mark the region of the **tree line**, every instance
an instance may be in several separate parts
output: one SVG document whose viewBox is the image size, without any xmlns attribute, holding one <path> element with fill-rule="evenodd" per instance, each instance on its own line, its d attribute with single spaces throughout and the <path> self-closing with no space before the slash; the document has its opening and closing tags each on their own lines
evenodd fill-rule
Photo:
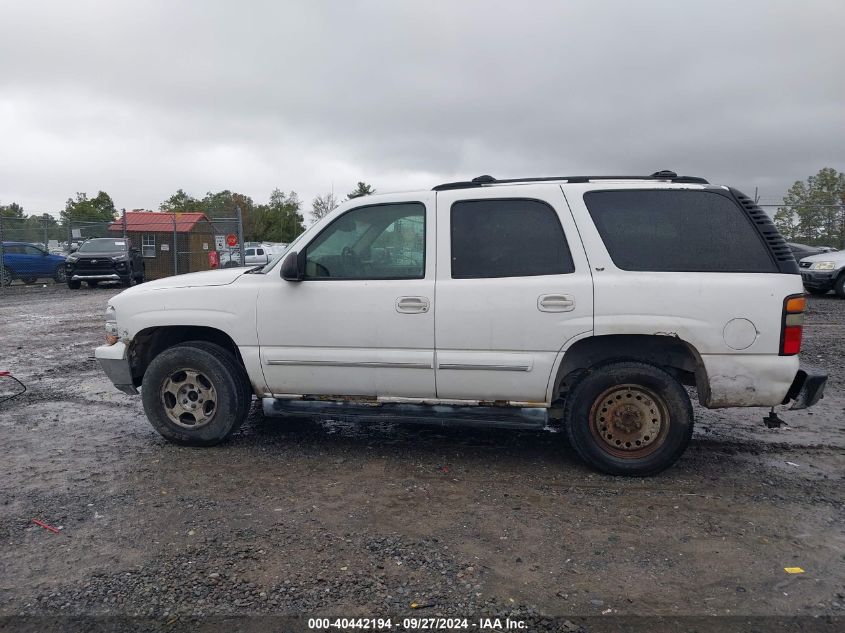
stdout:
<svg viewBox="0 0 845 633">
<path fill-rule="evenodd" d="M 277 188 L 272 191 L 267 203 L 257 203 L 249 196 L 228 190 L 209 192 L 201 198 L 194 197 L 180 188 L 158 206 L 161 212 L 203 212 L 212 220 L 233 220 L 237 214 L 236 208 L 241 208 L 245 241 L 290 242 L 305 229 L 305 220 L 302 211 L 303 204 L 295 190 L 286 193 Z M 77 192 L 75 196 L 68 199 L 57 217 L 51 214 L 27 214 L 20 204 L 0 205 L 0 217 L 10 220 L 4 223 L 4 240 L 39 242 L 50 240 L 66 241 L 70 233 L 69 229 L 87 225 L 93 229 L 84 233 L 85 237 L 104 234 L 108 224 L 121 217 L 108 192 L 100 191 L 92 198 L 83 192 Z M 334 210 L 340 203 L 332 192 L 314 197 L 311 207 L 311 215 L 318 220 Z M 346 196 L 351 199 L 375 193 L 376 189 L 364 182 L 358 182 L 356 188 Z M 231 230 L 232 224 L 227 222 L 227 230 Z"/>
<path fill-rule="evenodd" d="M 815 175 L 811 176 L 805 181 L 796 181 L 789 189 L 783 199 L 783 204 L 774 215 L 774 222 L 781 234 L 788 240 L 816 246 L 829 246 L 839 249 L 845 248 L 845 174 L 832 168 L 823 168 Z"/>
<path fill-rule="evenodd" d="M 845 174 L 827 166 L 804 181 L 796 181 L 787 191 L 774 217 L 775 224 L 786 240 L 821 246 L 845 247 Z M 183 212 L 196 211 L 205 213 L 211 220 L 235 218 L 237 206 L 242 210 L 245 241 L 290 242 L 305 229 L 303 204 L 295 191 L 286 193 L 277 188 L 272 191 L 267 203 L 257 203 L 249 196 L 228 190 L 209 192 L 199 199 L 179 189 L 159 205 L 159 211 Z M 93 198 L 81 192 L 68 199 L 57 217 L 50 214 L 27 214 L 19 204 L 0 205 L 0 216 L 14 220 L 6 224 L 6 239 L 41 242 L 45 237 L 62 241 L 68 238 L 68 226 L 85 223 L 101 223 L 105 225 L 119 217 L 111 196 L 100 190 Z M 311 215 L 318 220 L 334 210 L 341 203 L 332 192 L 314 197 L 311 206 Z M 358 182 L 356 188 L 347 194 L 346 200 L 377 193 L 369 183 Z"/>
</svg>

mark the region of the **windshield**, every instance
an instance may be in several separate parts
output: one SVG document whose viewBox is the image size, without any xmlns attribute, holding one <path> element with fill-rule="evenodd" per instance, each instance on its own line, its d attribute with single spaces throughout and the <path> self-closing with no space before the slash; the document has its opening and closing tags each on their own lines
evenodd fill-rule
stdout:
<svg viewBox="0 0 845 633">
<path fill-rule="evenodd" d="M 93 253 L 103 253 L 127 250 L 127 241 L 124 239 L 99 238 L 86 241 L 79 247 L 78 252 Z"/>
</svg>

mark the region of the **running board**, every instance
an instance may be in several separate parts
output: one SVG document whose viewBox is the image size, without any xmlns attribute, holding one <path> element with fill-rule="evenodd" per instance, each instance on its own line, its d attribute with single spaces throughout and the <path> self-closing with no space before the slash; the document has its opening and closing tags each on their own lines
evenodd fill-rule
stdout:
<svg viewBox="0 0 845 633">
<path fill-rule="evenodd" d="M 464 426 L 521 429 L 544 429 L 548 421 L 547 409 L 539 407 L 527 407 L 523 408 L 509 407 L 426 405 L 398 403 L 381 403 L 370 405 L 355 403 L 312 400 L 295 400 L 262 398 L 263 412 L 266 417 L 296 416 L 328 419 L 349 418 L 369 422 L 389 422 L 452 426 Z"/>
</svg>

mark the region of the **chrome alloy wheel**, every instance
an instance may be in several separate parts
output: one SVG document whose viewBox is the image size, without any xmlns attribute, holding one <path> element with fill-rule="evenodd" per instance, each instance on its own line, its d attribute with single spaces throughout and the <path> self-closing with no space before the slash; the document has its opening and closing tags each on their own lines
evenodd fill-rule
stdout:
<svg viewBox="0 0 845 633">
<path fill-rule="evenodd" d="M 164 382 L 161 388 L 161 399 L 166 414 L 173 423 L 181 427 L 189 429 L 196 429 L 209 423 L 214 416 L 217 408 L 217 394 L 213 383 L 201 372 L 191 369 L 181 369 L 172 373 Z"/>
</svg>

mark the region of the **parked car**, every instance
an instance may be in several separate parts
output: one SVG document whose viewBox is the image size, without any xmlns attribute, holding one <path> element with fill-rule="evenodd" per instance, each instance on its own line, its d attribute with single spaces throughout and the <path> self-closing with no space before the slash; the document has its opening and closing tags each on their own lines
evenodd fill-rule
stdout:
<svg viewBox="0 0 845 633">
<path fill-rule="evenodd" d="M 65 279 L 64 257 L 53 255 L 31 243 L 10 241 L 3 243 L 3 266 L 1 284 L 8 287 L 15 278 L 21 279 L 25 284 L 33 284 L 40 278 L 51 278 L 60 283 L 64 283 Z"/>
<path fill-rule="evenodd" d="M 95 238 L 84 241 L 75 251 L 68 255 L 65 263 L 67 284 L 70 289 L 79 289 L 83 280 L 91 288 L 102 282 L 118 282 L 127 287 L 137 283 L 143 283 L 145 276 L 145 264 L 140 252 L 137 248 L 132 247 L 129 240 L 124 238 Z"/>
<path fill-rule="evenodd" d="M 240 250 L 227 250 L 219 252 L 219 268 L 231 268 L 242 267 L 240 260 Z M 246 264 L 242 265 L 246 267 Z"/>
<path fill-rule="evenodd" d="M 802 258 L 818 254 L 824 252 L 823 248 L 797 243 L 790 242 L 788 245 L 794 256 L 796 261 L 800 261 Z"/>
<path fill-rule="evenodd" d="M 695 178 L 662 171 L 647 177 L 580 177 L 500 181 L 488 176 L 413 193 L 375 195 L 349 200 L 301 234 L 283 257 L 258 270 L 226 269 L 161 279 L 111 297 L 106 312 L 106 342 L 95 355 L 118 390 L 141 394 L 147 418 L 166 439 L 179 444 L 207 446 L 223 442 L 244 422 L 253 394 L 262 400 L 265 415 L 357 416 L 362 419 L 543 429 L 563 426 L 579 455 L 598 469 L 615 474 L 644 475 L 665 469 L 682 455 L 693 432 L 693 411 L 686 387 L 694 387 L 704 407 L 769 407 L 791 402 L 794 409 L 814 405 L 822 395 L 827 375 L 798 366 L 805 301 L 797 263 L 767 214 L 742 193 Z M 720 245 L 720 257 L 711 256 L 714 242 Z"/>
<path fill-rule="evenodd" d="M 229 251 L 222 251 L 220 254 L 220 268 L 228 268 L 245 266 L 252 267 L 269 263 L 274 257 L 282 252 L 287 245 L 265 244 L 246 243 L 244 246 L 244 264 L 241 264 L 240 255 L 240 251 L 236 249 Z"/>
<path fill-rule="evenodd" d="M 800 259 L 799 265 L 804 288 L 809 294 L 822 295 L 833 289 L 840 298 L 845 298 L 845 251 L 828 251 Z"/>
<path fill-rule="evenodd" d="M 244 250 L 245 264 L 249 266 L 253 266 L 261 264 L 267 264 L 271 258 L 270 248 L 262 245 L 258 245 L 256 246 L 246 246 Z"/>
</svg>

